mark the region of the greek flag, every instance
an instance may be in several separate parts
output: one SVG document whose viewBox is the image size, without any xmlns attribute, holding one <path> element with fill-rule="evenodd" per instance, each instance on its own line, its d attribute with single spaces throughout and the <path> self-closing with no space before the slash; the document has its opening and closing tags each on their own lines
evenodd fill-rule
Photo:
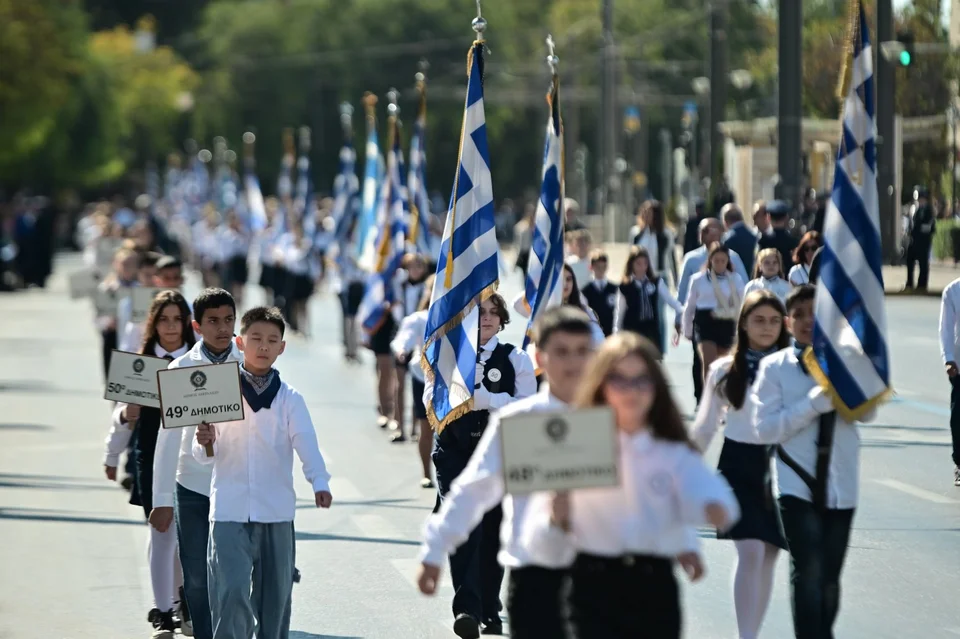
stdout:
<svg viewBox="0 0 960 639">
<path fill-rule="evenodd" d="M 468 58 L 469 76 L 461 136 L 459 162 L 439 256 L 431 306 L 428 315 L 421 365 L 427 381 L 424 401 L 429 421 L 439 434 L 450 422 L 472 410 L 479 344 L 479 305 L 496 291 L 498 284 L 498 245 L 495 233 L 493 197 L 482 90 L 483 41 L 476 41 Z"/>
<path fill-rule="evenodd" d="M 854 35 L 853 64 L 849 72 L 849 90 L 845 97 L 842 120 L 842 135 L 837 158 L 832 196 L 826 213 L 820 278 L 817 285 L 813 346 L 804 355 L 804 361 L 811 374 L 830 396 L 839 415 L 847 421 L 855 421 L 891 394 L 886 329 L 878 207 L 873 60 L 866 18 L 860 5 L 858 28 Z"/>
<path fill-rule="evenodd" d="M 361 212 L 357 232 L 358 257 L 363 267 L 368 270 L 373 266 L 367 262 L 373 257 L 370 248 L 374 244 L 370 233 L 375 226 L 378 208 L 381 172 L 380 163 L 380 152 L 375 119 L 368 115 L 368 135 L 365 152 L 365 174 L 363 182 Z"/>
<path fill-rule="evenodd" d="M 426 188 L 425 177 L 426 153 L 425 148 L 426 114 L 426 99 L 425 92 L 422 88 L 419 108 L 410 147 L 410 165 L 408 181 L 410 200 L 409 243 L 412 249 L 425 256 L 431 261 L 435 261 L 437 256 L 432 254 L 431 246 L 430 219 L 430 203 Z"/>
<path fill-rule="evenodd" d="M 562 299 L 562 280 L 564 256 L 564 226 L 559 203 L 563 201 L 563 144 L 558 91 L 559 85 L 556 75 L 548 99 L 550 110 L 546 133 L 541 191 L 535 218 L 530 256 L 524 291 L 524 303 L 530 311 L 528 326 L 524 344 L 524 350 L 532 351 L 531 339 L 535 323 L 549 307 L 561 305 Z"/>
<path fill-rule="evenodd" d="M 357 313 L 366 335 L 372 335 L 381 328 L 391 312 L 392 305 L 396 302 L 393 280 L 404 254 L 407 228 L 408 201 L 398 123 L 396 117 L 391 117 L 391 146 L 387 161 L 387 172 L 381 193 L 381 202 L 378 213 L 377 230 L 373 268 L 367 280 L 365 294 Z"/>
<path fill-rule="evenodd" d="M 335 240 L 341 243 L 341 253 L 344 249 L 343 244 L 348 240 L 347 235 L 356 213 L 355 205 L 359 187 L 359 181 L 355 173 L 356 153 L 350 139 L 346 139 L 339 155 L 339 172 L 334 182 L 334 202 L 332 217 L 335 224 Z"/>
</svg>

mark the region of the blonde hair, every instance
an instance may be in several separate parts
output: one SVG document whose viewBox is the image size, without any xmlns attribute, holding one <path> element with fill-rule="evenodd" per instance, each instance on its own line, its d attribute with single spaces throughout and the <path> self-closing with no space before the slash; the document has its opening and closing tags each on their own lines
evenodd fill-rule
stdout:
<svg viewBox="0 0 960 639">
<path fill-rule="evenodd" d="M 653 436 L 659 439 L 684 443 L 696 450 L 690 438 L 679 410 L 672 396 L 663 370 L 658 360 L 660 351 L 649 340 L 633 332 L 621 332 L 608 337 L 596 352 L 586 370 L 580 383 L 580 389 L 573 405 L 579 407 L 603 406 L 607 404 L 605 397 L 605 385 L 618 364 L 629 357 L 637 357 L 643 361 L 654 384 L 654 399 L 647 417 L 647 425 Z"/>
<path fill-rule="evenodd" d="M 785 278 L 781 254 L 777 248 L 767 248 L 760 251 L 757 255 L 753 277 L 754 279 L 762 277 L 762 269 L 761 265 L 764 259 L 768 257 L 775 257 L 778 264 L 778 277 Z"/>
</svg>

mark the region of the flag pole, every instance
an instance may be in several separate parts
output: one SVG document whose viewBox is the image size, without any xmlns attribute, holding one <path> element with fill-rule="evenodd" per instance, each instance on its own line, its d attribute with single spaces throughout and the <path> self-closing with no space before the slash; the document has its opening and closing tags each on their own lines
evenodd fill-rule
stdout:
<svg viewBox="0 0 960 639">
<path fill-rule="evenodd" d="M 487 24 L 486 20 L 482 17 L 481 6 L 481 0 L 476 0 L 477 17 L 472 21 L 472 28 L 476 35 L 468 56 L 467 71 L 470 75 L 475 48 L 480 47 L 482 56 L 482 48 L 484 44 L 484 34 Z M 474 389 L 475 391 L 480 388 L 483 379 L 484 369 L 481 358 L 483 350 L 481 342 L 481 328 L 480 315 L 482 311 L 482 300 L 478 300 L 477 310 L 478 315 L 477 334 L 476 371 Z M 446 283 L 448 289 L 452 286 L 454 255 L 454 235 L 456 227 L 455 210 L 456 202 L 455 200 L 450 214 L 452 215 L 450 241 L 448 252 Z M 483 67 L 480 63 L 479 70 L 481 87 L 483 82 Z M 462 133 L 461 142 L 460 157 L 462 158 Z M 455 182 L 454 193 L 458 190 Z"/>
</svg>

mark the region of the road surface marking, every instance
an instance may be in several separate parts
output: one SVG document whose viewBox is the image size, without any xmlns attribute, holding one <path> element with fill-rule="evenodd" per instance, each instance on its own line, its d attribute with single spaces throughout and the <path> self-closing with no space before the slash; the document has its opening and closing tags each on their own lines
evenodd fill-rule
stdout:
<svg viewBox="0 0 960 639">
<path fill-rule="evenodd" d="M 350 480 L 340 477 L 333 477 L 330 481 L 330 490 L 335 503 L 338 501 L 358 501 L 363 499 L 363 494 Z"/>
<path fill-rule="evenodd" d="M 879 479 L 873 481 L 888 487 L 930 502 L 942 504 L 960 504 L 960 501 L 946 497 L 940 494 L 930 491 L 893 479 Z"/>
<path fill-rule="evenodd" d="M 374 539 L 390 539 L 403 540 L 405 537 L 396 526 L 382 516 L 370 514 L 368 515 L 355 515 L 350 518 L 364 536 Z"/>
</svg>

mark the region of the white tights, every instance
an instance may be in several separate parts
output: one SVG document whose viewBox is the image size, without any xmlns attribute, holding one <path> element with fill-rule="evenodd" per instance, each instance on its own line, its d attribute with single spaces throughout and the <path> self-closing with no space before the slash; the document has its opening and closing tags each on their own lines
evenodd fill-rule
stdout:
<svg viewBox="0 0 960 639">
<path fill-rule="evenodd" d="M 734 599 L 740 639 L 757 639 L 771 597 L 775 567 L 779 549 L 763 541 L 750 539 L 735 541 L 738 557 L 734 578 Z"/>
<path fill-rule="evenodd" d="M 178 591 L 183 582 L 182 571 L 177 554 L 177 541 L 175 527 L 171 525 L 166 532 L 159 532 L 153 526 L 149 526 L 150 533 L 147 550 L 154 599 L 156 608 L 163 612 L 171 610 L 177 597 Z"/>
</svg>

